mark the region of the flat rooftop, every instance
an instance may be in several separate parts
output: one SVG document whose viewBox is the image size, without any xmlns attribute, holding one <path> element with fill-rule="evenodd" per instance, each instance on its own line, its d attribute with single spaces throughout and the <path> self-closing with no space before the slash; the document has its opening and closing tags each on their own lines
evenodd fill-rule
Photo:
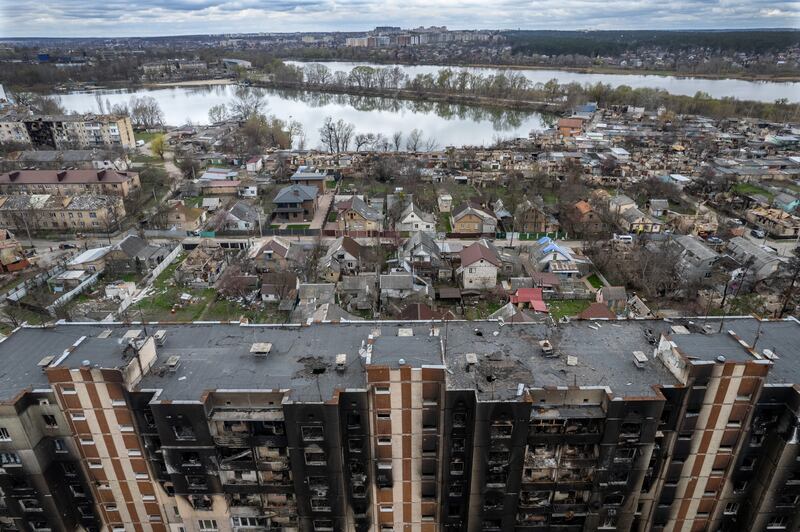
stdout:
<svg viewBox="0 0 800 532">
<path fill-rule="evenodd" d="M 686 355 L 713 361 L 720 353 L 732 360 L 755 358 L 728 332 L 716 333 L 719 321 L 709 319 L 707 329 L 683 320 L 575 321 L 565 324 L 500 324 L 494 321 L 466 322 L 366 322 L 302 326 L 245 325 L 222 323 L 169 324 L 63 323 L 43 328 L 22 327 L 0 342 L 0 401 L 10 401 L 24 389 L 49 388 L 45 373 L 36 363 L 52 355 L 60 367 L 78 368 L 86 361 L 96 367 L 121 368 L 129 363 L 124 336 L 131 330 L 166 331 L 165 345 L 157 347 L 158 361 L 137 388 L 161 390 L 160 400 L 198 401 L 206 391 L 217 390 L 287 389 L 291 400 L 313 402 L 330 400 L 335 390 L 365 389 L 366 354 L 372 338 L 369 356 L 372 365 L 446 366 L 449 389 L 476 390 L 481 400 L 514 399 L 519 385 L 537 388 L 548 386 L 603 386 L 619 396 L 654 396 L 654 386 L 678 384 L 670 372 L 653 356 L 654 348 L 647 337 L 670 333 L 671 326 L 684 323 L 692 333 L 670 336 Z M 767 380 L 771 383 L 800 383 L 800 324 L 795 319 L 759 323 L 753 318 L 727 318 L 723 326 L 750 344 L 758 331 L 757 352 L 768 348 L 778 356 Z M 553 345 L 553 357 L 544 356 L 538 341 L 546 339 Z M 252 354 L 253 344 L 272 344 L 267 355 Z M 634 364 L 633 351 L 640 351 L 648 357 L 640 369 Z M 336 370 L 336 357 L 346 354 L 345 371 Z M 167 369 L 167 360 L 177 355 L 179 362 L 174 370 Z M 467 369 L 467 354 L 475 353 L 475 365 Z"/>
</svg>

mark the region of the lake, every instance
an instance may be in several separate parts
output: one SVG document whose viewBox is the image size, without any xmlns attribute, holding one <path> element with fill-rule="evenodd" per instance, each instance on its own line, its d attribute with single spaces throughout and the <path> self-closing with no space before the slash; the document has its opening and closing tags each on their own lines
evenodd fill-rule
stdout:
<svg viewBox="0 0 800 532">
<path fill-rule="evenodd" d="M 439 148 L 451 145 L 488 145 L 498 138 L 527 137 L 531 131 L 539 131 L 552 125 L 552 117 L 545 117 L 539 113 L 426 102 L 399 100 L 388 98 L 357 96 L 300 91 L 255 89 L 263 92 L 266 105 L 266 112 L 284 120 L 296 120 L 302 124 L 306 135 L 306 148 L 319 147 L 319 129 L 327 116 L 355 124 L 355 133 L 381 133 L 389 138 L 397 130 L 407 135 L 414 128 L 422 131 L 425 139 L 434 138 Z M 236 85 L 218 85 L 200 87 L 176 87 L 135 90 L 107 90 L 61 94 L 57 95 L 67 111 L 86 112 L 98 112 L 97 94 L 112 104 L 130 102 L 132 96 L 151 96 L 159 102 L 167 125 L 208 124 L 208 111 L 212 106 L 233 101 Z"/>
<path fill-rule="evenodd" d="M 785 98 L 792 102 L 800 102 L 800 82 L 751 81 L 732 79 L 711 79 L 669 76 L 629 74 L 600 74 L 573 72 L 558 70 L 520 69 L 514 71 L 520 73 L 533 82 L 545 83 L 553 78 L 564 84 L 573 82 L 594 84 L 600 82 L 614 86 L 627 85 L 633 88 L 659 88 L 674 94 L 694 96 L 698 91 L 706 92 L 714 98 L 733 97 L 742 100 L 752 100 L 766 102 L 773 102 L 778 99 Z M 340 62 L 319 62 L 328 66 L 331 70 L 348 72 L 356 66 L 363 65 L 378 67 L 399 66 L 412 78 L 419 74 L 434 73 L 447 66 L 425 65 L 396 65 L 338 61 Z M 485 75 L 493 74 L 505 70 L 501 68 L 474 68 L 448 67 L 454 70 L 464 70 Z M 311 62 L 291 61 L 284 62 L 301 66 Z"/>
</svg>

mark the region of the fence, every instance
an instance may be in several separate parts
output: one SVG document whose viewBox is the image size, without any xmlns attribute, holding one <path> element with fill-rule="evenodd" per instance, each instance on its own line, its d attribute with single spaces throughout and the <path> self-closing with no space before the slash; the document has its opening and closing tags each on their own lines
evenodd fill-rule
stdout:
<svg viewBox="0 0 800 532">
<path fill-rule="evenodd" d="M 179 255 L 184 248 L 179 244 L 151 271 L 149 275 L 148 284 L 155 280 L 175 259 Z"/>
<path fill-rule="evenodd" d="M 145 289 L 176 259 L 183 249 L 183 247 L 179 244 L 148 274 L 146 286 L 140 290 L 136 290 L 134 293 L 130 294 L 121 302 L 119 307 L 117 310 L 117 315 L 120 315 L 132 305 L 135 300 L 141 293 Z"/>
<path fill-rule="evenodd" d="M 34 277 L 25 280 L 21 282 L 4 294 L 0 294 L 0 303 L 4 302 L 8 299 L 9 300 L 17 302 L 27 295 L 27 288 L 33 286 L 40 286 L 46 283 L 47 279 L 51 277 L 59 274 L 65 270 L 64 266 L 59 264 L 44 272 L 39 273 Z"/>
<path fill-rule="evenodd" d="M 55 309 L 68 302 L 81 293 L 88 287 L 96 283 L 101 272 L 97 272 L 81 283 L 74 289 L 66 293 L 57 299 L 50 305 L 45 308 L 51 315 L 55 316 Z"/>
</svg>

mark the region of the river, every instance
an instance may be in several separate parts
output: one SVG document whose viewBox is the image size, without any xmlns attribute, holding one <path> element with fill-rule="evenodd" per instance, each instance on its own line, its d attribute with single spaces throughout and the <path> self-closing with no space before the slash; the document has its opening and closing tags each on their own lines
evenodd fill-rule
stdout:
<svg viewBox="0 0 800 532">
<path fill-rule="evenodd" d="M 388 138 L 398 130 L 406 135 L 415 128 L 421 130 L 425 139 L 435 139 L 437 146 L 488 145 L 498 138 L 527 137 L 530 132 L 544 129 L 552 124 L 552 119 L 535 112 L 519 111 L 438 103 L 397 100 L 389 98 L 320 93 L 305 91 L 250 89 L 262 91 L 266 105 L 266 112 L 284 120 L 295 120 L 302 124 L 306 137 L 306 148 L 319 147 L 319 129 L 327 116 L 355 124 L 355 133 L 381 133 Z M 67 111 L 86 112 L 98 112 L 97 96 L 112 104 L 130 102 L 132 97 L 150 96 L 156 99 L 164 113 L 165 123 L 172 126 L 208 123 L 208 111 L 212 106 L 233 101 L 237 87 L 232 84 L 201 87 L 173 87 L 136 90 L 110 90 L 75 92 L 56 95 Z"/>
<path fill-rule="evenodd" d="M 742 100 L 773 102 L 778 99 L 785 98 L 792 102 L 800 102 L 800 82 L 753 81 L 733 79 L 715 79 L 635 74 L 601 74 L 539 69 L 514 69 L 535 83 L 545 83 L 553 78 L 564 84 L 574 82 L 582 84 L 593 84 L 600 82 L 614 86 L 627 85 L 633 88 L 658 88 L 674 94 L 694 96 L 700 90 L 715 98 L 732 97 Z M 396 65 L 355 62 L 333 61 L 320 63 L 327 65 L 332 71 L 349 71 L 356 66 L 363 65 L 377 67 L 400 66 L 412 78 L 419 74 L 435 73 L 447 66 L 425 65 Z M 486 75 L 494 74 L 505 70 L 501 68 L 471 68 L 465 68 L 471 72 Z M 301 66 L 309 62 L 291 61 L 285 63 Z M 448 67 L 457 70 L 464 70 L 460 67 Z"/>
</svg>

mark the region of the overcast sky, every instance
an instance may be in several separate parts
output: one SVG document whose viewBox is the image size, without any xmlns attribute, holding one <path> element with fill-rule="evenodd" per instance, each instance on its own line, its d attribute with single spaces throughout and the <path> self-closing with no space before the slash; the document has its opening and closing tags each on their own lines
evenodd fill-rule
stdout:
<svg viewBox="0 0 800 532">
<path fill-rule="evenodd" d="M 513 29 L 671 29 L 800 27 L 800 2 L 776 0 L 405 0 L 40 0 L 0 0 L 0 38 L 28 36 L 67 37 L 86 36 L 99 37 L 258 32 L 324 31 L 364 31 L 378 25 L 394 25 L 406 28 L 421 25 L 445 25 L 452 29 L 496 28 Z"/>
</svg>

